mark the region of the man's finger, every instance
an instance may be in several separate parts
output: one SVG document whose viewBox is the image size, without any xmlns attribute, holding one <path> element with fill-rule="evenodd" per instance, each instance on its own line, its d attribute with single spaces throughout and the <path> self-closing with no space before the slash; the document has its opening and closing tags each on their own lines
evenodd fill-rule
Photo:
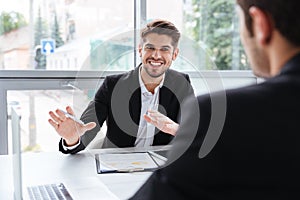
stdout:
<svg viewBox="0 0 300 200">
<path fill-rule="evenodd" d="M 48 122 L 55 128 L 57 128 L 58 127 L 56 121 L 55 123 L 52 119 L 48 119 Z"/>
<path fill-rule="evenodd" d="M 66 117 L 64 112 L 63 112 L 59 109 L 57 109 L 56 112 L 58 116 L 61 121 L 65 121 L 67 117 Z"/>
<path fill-rule="evenodd" d="M 59 123 L 63 121 L 56 115 L 51 111 L 50 110 L 49 114 L 53 120 L 57 123 Z"/>
<path fill-rule="evenodd" d="M 149 115 L 154 116 L 164 116 L 164 115 L 157 111 L 152 110 L 148 110 Z"/>
<path fill-rule="evenodd" d="M 75 114 L 73 110 L 70 106 L 67 106 L 66 109 L 67 112 L 72 115 L 75 116 Z"/>
<path fill-rule="evenodd" d="M 152 119 L 151 117 L 145 114 L 144 117 L 144 119 L 147 121 L 145 122 L 151 123 Z"/>
<path fill-rule="evenodd" d="M 94 122 L 90 122 L 84 125 L 86 131 L 90 130 L 96 127 L 96 123 Z"/>
</svg>

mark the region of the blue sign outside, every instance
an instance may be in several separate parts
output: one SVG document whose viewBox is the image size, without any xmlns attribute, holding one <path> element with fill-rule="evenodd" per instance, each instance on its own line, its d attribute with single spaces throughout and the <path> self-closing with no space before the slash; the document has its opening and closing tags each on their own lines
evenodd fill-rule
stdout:
<svg viewBox="0 0 300 200">
<path fill-rule="evenodd" d="M 55 49 L 55 40 L 50 38 L 51 39 L 42 39 L 41 42 L 41 53 L 47 55 L 53 53 L 54 53 Z"/>
</svg>

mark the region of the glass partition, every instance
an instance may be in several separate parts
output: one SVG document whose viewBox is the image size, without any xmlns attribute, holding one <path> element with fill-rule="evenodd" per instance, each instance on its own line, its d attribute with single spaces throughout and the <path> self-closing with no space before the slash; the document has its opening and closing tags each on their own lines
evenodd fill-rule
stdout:
<svg viewBox="0 0 300 200">
<path fill-rule="evenodd" d="M 238 22 L 234 0 L 166 0 L 162 1 L 156 0 L 147 1 L 143 0 L 62 0 L 15 0 L 7 1 L 1 0 L 0 33 L 0 69 L 11 69 L 76 70 L 98 70 L 102 69 L 123 70 L 132 69 L 134 65 L 134 50 L 137 46 L 134 31 L 140 27 L 139 22 L 142 26 L 148 21 L 159 18 L 168 20 L 174 23 L 183 35 L 180 44 L 181 52 L 188 52 L 189 57 L 183 56 L 184 60 L 194 63 L 197 69 L 204 70 L 239 70 L 250 69 L 239 39 Z M 198 49 L 204 50 L 214 62 L 214 66 L 208 65 Z M 186 70 L 183 65 L 181 70 Z M 124 59 L 119 57 L 125 55 Z"/>
<path fill-rule="evenodd" d="M 17 0 L 5 1 L 1 0 L 0 17 L 0 69 L 7 70 L 31 69 L 54 70 L 81 70 L 82 67 L 89 65 L 89 70 L 98 70 L 97 65 L 107 64 L 107 59 L 113 59 L 115 54 L 120 48 L 119 44 L 114 44 L 109 42 L 110 38 L 114 36 L 134 29 L 134 1 L 130 0 L 64 0 Z M 102 43 L 106 43 L 100 48 L 106 51 L 95 52 L 94 49 Z M 132 48 L 134 45 L 133 41 L 129 41 L 122 46 Z M 118 67 L 122 71 L 122 64 Z M 133 31 L 131 31 L 132 35 L 129 37 L 133 38 Z"/>
<path fill-rule="evenodd" d="M 63 109 L 67 106 L 71 106 L 76 114 L 79 117 L 88 104 L 91 95 L 89 90 L 26 90 L 22 91 L 10 90 L 7 93 L 8 104 L 7 102 L 8 128 L 8 135 L 11 139 L 11 128 L 10 113 L 13 106 L 20 118 L 21 151 L 25 152 L 34 151 L 34 152 L 45 151 L 47 152 L 52 151 L 58 151 L 58 143 L 60 139 L 59 135 L 55 131 L 53 127 L 48 122 L 50 110 L 54 111 L 58 108 Z"/>
<path fill-rule="evenodd" d="M 159 12 L 157 12 L 157 5 L 152 3 L 152 1 L 147 1 L 147 21 L 158 18 L 168 19 L 173 22 L 180 30 L 183 36 L 180 43 L 180 53 L 185 52 L 185 57 L 188 51 L 190 62 L 195 63 L 195 67 L 200 70 L 249 70 L 249 65 L 240 41 L 238 18 L 235 5 L 235 0 L 163 0 L 159 6 Z M 208 58 L 203 57 L 202 49 L 214 63 L 214 65 L 210 65 L 204 61 Z"/>
</svg>

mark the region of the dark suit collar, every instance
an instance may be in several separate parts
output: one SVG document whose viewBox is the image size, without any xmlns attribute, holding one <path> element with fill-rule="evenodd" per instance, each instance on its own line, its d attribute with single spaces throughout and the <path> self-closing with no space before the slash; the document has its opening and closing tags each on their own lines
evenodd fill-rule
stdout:
<svg viewBox="0 0 300 200">
<path fill-rule="evenodd" d="M 138 78 L 139 74 L 139 69 L 141 65 L 141 64 L 133 70 L 130 71 L 126 77 L 126 78 L 128 82 L 128 88 L 130 95 L 129 111 L 131 115 L 133 121 L 137 124 L 139 124 L 141 111 L 141 91 Z M 166 108 L 174 96 L 170 95 L 170 90 L 174 89 L 175 86 L 176 88 L 175 82 L 173 79 L 174 77 L 173 70 L 167 70 L 165 77 L 164 83 L 161 89 L 160 90 L 159 103 L 162 107 Z"/>
<path fill-rule="evenodd" d="M 135 67 L 135 69 L 128 72 L 128 90 L 130 98 L 129 103 L 129 111 L 133 121 L 137 124 L 137 127 L 139 125 L 141 110 L 141 91 L 139 83 L 139 67 L 141 64 L 137 67 Z M 137 134 L 137 130 L 138 131 L 137 129 L 133 134 Z M 134 139 L 133 144 L 135 140 L 136 139 Z"/>
<path fill-rule="evenodd" d="M 300 73 L 300 53 L 299 53 L 294 56 L 286 63 L 285 64 L 282 69 L 280 73 L 281 74 L 287 74 L 291 73 L 295 74 Z"/>
<path fill-rule="evenodd" d="M 131 97 L 130 104 L 130 108 L 133 119 L 135 122 L 139 123 L 141 108 L 141 91 L 139 83 L 139 69 L 141 65 L 141 64 L 133 70 L 130 71 L 126 77 L 126 78 L 128 82 L 128 88 L 129 92 L 132 96 Z M 173 70 L 169 69 L 166 72 L 164 81 L 163 85 L 160 90 L 159 104 L 163 106 L 163 107 L 167 107 L 167 106 L 172 99 L 173 97 L 170 93 L 171 91 L 175 91 L 177 86 L 176 85 L 176 81 L 179 78 L 175 78 L 179 75 Z"/>
<path fill-rule="evenodd" d="M 127 79 L 128 83 L 128 86 L 129 92 L 133 93 L 134 92 L 139 88 L 140 88 L 139 83 L 139 77 L 138 79 L 139 72 L 139 68 L 140 64 L 139 66 L 129 72 L 128 73 Z"/>
</svg>

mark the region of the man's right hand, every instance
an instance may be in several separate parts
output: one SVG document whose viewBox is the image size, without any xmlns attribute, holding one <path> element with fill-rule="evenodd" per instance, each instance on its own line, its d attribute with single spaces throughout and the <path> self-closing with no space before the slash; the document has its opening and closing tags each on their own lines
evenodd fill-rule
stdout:
<svg viewBox="0 0 300 200">
<path fill-rule="evenodd" d="M 147 122 L 152 124 L 160 130 L 164 132 L 172 135 L 175 136 L 179 126 L 179 124 L 173 121 L 169 118 L 161 113 L 155 110 L 150 110 L 152 109 L 148 110 L 147 114 L 144 115 L 144 118 Z"/>
<path fill-rule="evenodd" d="M 68 146 L 72 146 L 78 143 L 79 141 L 80 136 L 81 136 L 87 131 L 92 129 L 97 126 L 95 122 L 90 122 L 86 124 L 81 124 L 66 116 L 61 110 L 57 109 L 56 109 L 55 113 L 52 111 L 49 112 L 50 117 L 52 118 L 47 121 L 55 128 L 55 129 L 58 134 L 65 140 L 65 145 Z M 69 114 L 74 116 L 74 112 L 70 106 L 66 106 L 66 110 Z"/>
</svg>

